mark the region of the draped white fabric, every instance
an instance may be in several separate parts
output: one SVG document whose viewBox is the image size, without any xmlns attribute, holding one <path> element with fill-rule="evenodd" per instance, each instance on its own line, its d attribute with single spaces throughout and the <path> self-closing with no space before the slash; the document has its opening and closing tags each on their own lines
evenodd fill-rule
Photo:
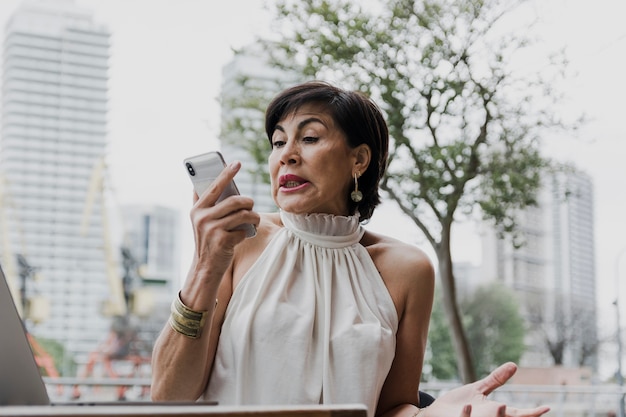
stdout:
<svg viewBox="0 0 626 417">
<path fill-rule="evenodd" d="M 367 405 L 370 416 L 374 414 L 378 396 L 393 360 L 398 317 L 392 300 L 374 264 L 366 250 L 359 242 L 364 232 L 356 216 L 346 217 L 321 214 L 299 215 L 280 212 L 285 227 L 279 231 L 236 288 L 227 309 L 209 385 L 203 398 L 226 405 L 267 404 L 326 404 L 359 403 Z"/>
</svg>

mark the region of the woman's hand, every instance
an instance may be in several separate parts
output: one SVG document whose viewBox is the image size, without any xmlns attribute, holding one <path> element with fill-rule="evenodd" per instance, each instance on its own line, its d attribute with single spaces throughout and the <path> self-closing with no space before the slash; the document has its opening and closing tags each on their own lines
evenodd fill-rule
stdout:
<svg viewBox="0 0 626 417">
<path fill-rule="evenodd" d="M 245 232 L 240 230 L 233 230 L 238 226 L 245 223 L 258 225 L 260 218 L 257 212 L 252 211 L 254 203 L 252 199 L 244 196 L 231 196 L 218 203 L 218 199 L 229 183 L 235 176 L 241 166 L 240 162 L 233 162 L 223 169 L 220 174 L 201 196 L 194 193 L 194 205 L 190 213 L 196 246 L 196 260 L 201 266 L 206 263 L 210 263 L 211 268 L 223 271 L 227 268 L 231 261 L 235 246 L 245 239 Z"/>
<path fill-rule="evenodd" d="M 236 246 L 246 238 L 246 232 L 242 230 L 233 230 L 238 226 L 245 223 L 258 225 L 260 221 L 260 215 L 253 211 L 253 199 L 244 196 L 236 195 L 226 198 L 218 203 L 218 199 L 231 180 L 235 177 L 241 166 L 240 162 L 234 162 L 225 167 L 219 175 L 200 196 L 194 193 L 194 204 L 190 212 L 195 242 L 195 253 L 186 281 L 181 290 L 180 295 L 181 300 L 187 307 L 199 311 L 208 311 L 213 309 L 216 300 L 218 289 L 232 262 Z"/>
<path fill-rule="evenodd" d="M 502 365 L 496 369 L 488 376 L 480 380 L 449 391 L 438 398 L 428 407 L 422 410 L 419 417 L 448 417 L 452 416 L 469 417 L 537 417 L 547 413 L 550 409 L 546 405 L 534 408 L 520 409 L 506 406 L 505 404 L 489 400 L 486 397 L 495 390 L 503 385 L 515 374 L 517 367 L 514 363 L 510 362 Z"/>
</svg>

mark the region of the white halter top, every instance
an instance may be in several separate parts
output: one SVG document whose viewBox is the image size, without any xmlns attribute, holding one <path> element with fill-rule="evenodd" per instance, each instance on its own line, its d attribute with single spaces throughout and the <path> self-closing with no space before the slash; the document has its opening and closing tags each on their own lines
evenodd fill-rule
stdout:
<svg viewBox="0 0 626 417">
<path fill-rule="evenodd" d="M 209 383 L 203 399 L 217 401 L 222 405 L 317 404 L 361 403 L 366 405 L 370 416 L 374 415 L 379 394 L 394 358 L 398 318 L 393 301 L 369 254 L 359 242 L 364 232 L 358 221 L 358 216 L 346 217 L 323 214 L 297 215 L 281 211 L 280 216 L 284 226 L 275 236 L 235 289 L 228 306 Z"/>
</svg>

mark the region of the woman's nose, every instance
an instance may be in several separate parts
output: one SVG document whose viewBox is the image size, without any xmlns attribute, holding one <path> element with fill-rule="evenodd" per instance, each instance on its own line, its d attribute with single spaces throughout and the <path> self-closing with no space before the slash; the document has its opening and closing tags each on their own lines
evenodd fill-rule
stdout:
<svg viewBox="0 0 626 417">
<path fill-rule="evenodd" d="M 284 146 L 282 150 L 281 157 L 281 164 L 294 164 L 300 161 L 300 155 L 299 148 L 295 140 L 289 140 Z"/>
</svg>

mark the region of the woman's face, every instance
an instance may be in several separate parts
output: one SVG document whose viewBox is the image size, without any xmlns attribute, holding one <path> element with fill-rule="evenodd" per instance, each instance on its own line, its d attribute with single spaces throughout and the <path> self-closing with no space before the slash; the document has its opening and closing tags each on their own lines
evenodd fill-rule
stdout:
<svg viewBox="0 0 626 417">
<path fill-rule="evenodd" d="M 333 119 L 321 106 L 312 104 L 303 106 L 293 113 L 288 115 L 278 122 L 272 136 L 272 149 L 269 160 L 272 194 L 277 206 L 286 211 L 299 214 L 322 213 L 347 216 L 349 212 L 347 197 L 353 184 L 353 173 L 355 169 L 357 150 L 349 147 L 344 134 L 335 124 Z"/>
</svg>

